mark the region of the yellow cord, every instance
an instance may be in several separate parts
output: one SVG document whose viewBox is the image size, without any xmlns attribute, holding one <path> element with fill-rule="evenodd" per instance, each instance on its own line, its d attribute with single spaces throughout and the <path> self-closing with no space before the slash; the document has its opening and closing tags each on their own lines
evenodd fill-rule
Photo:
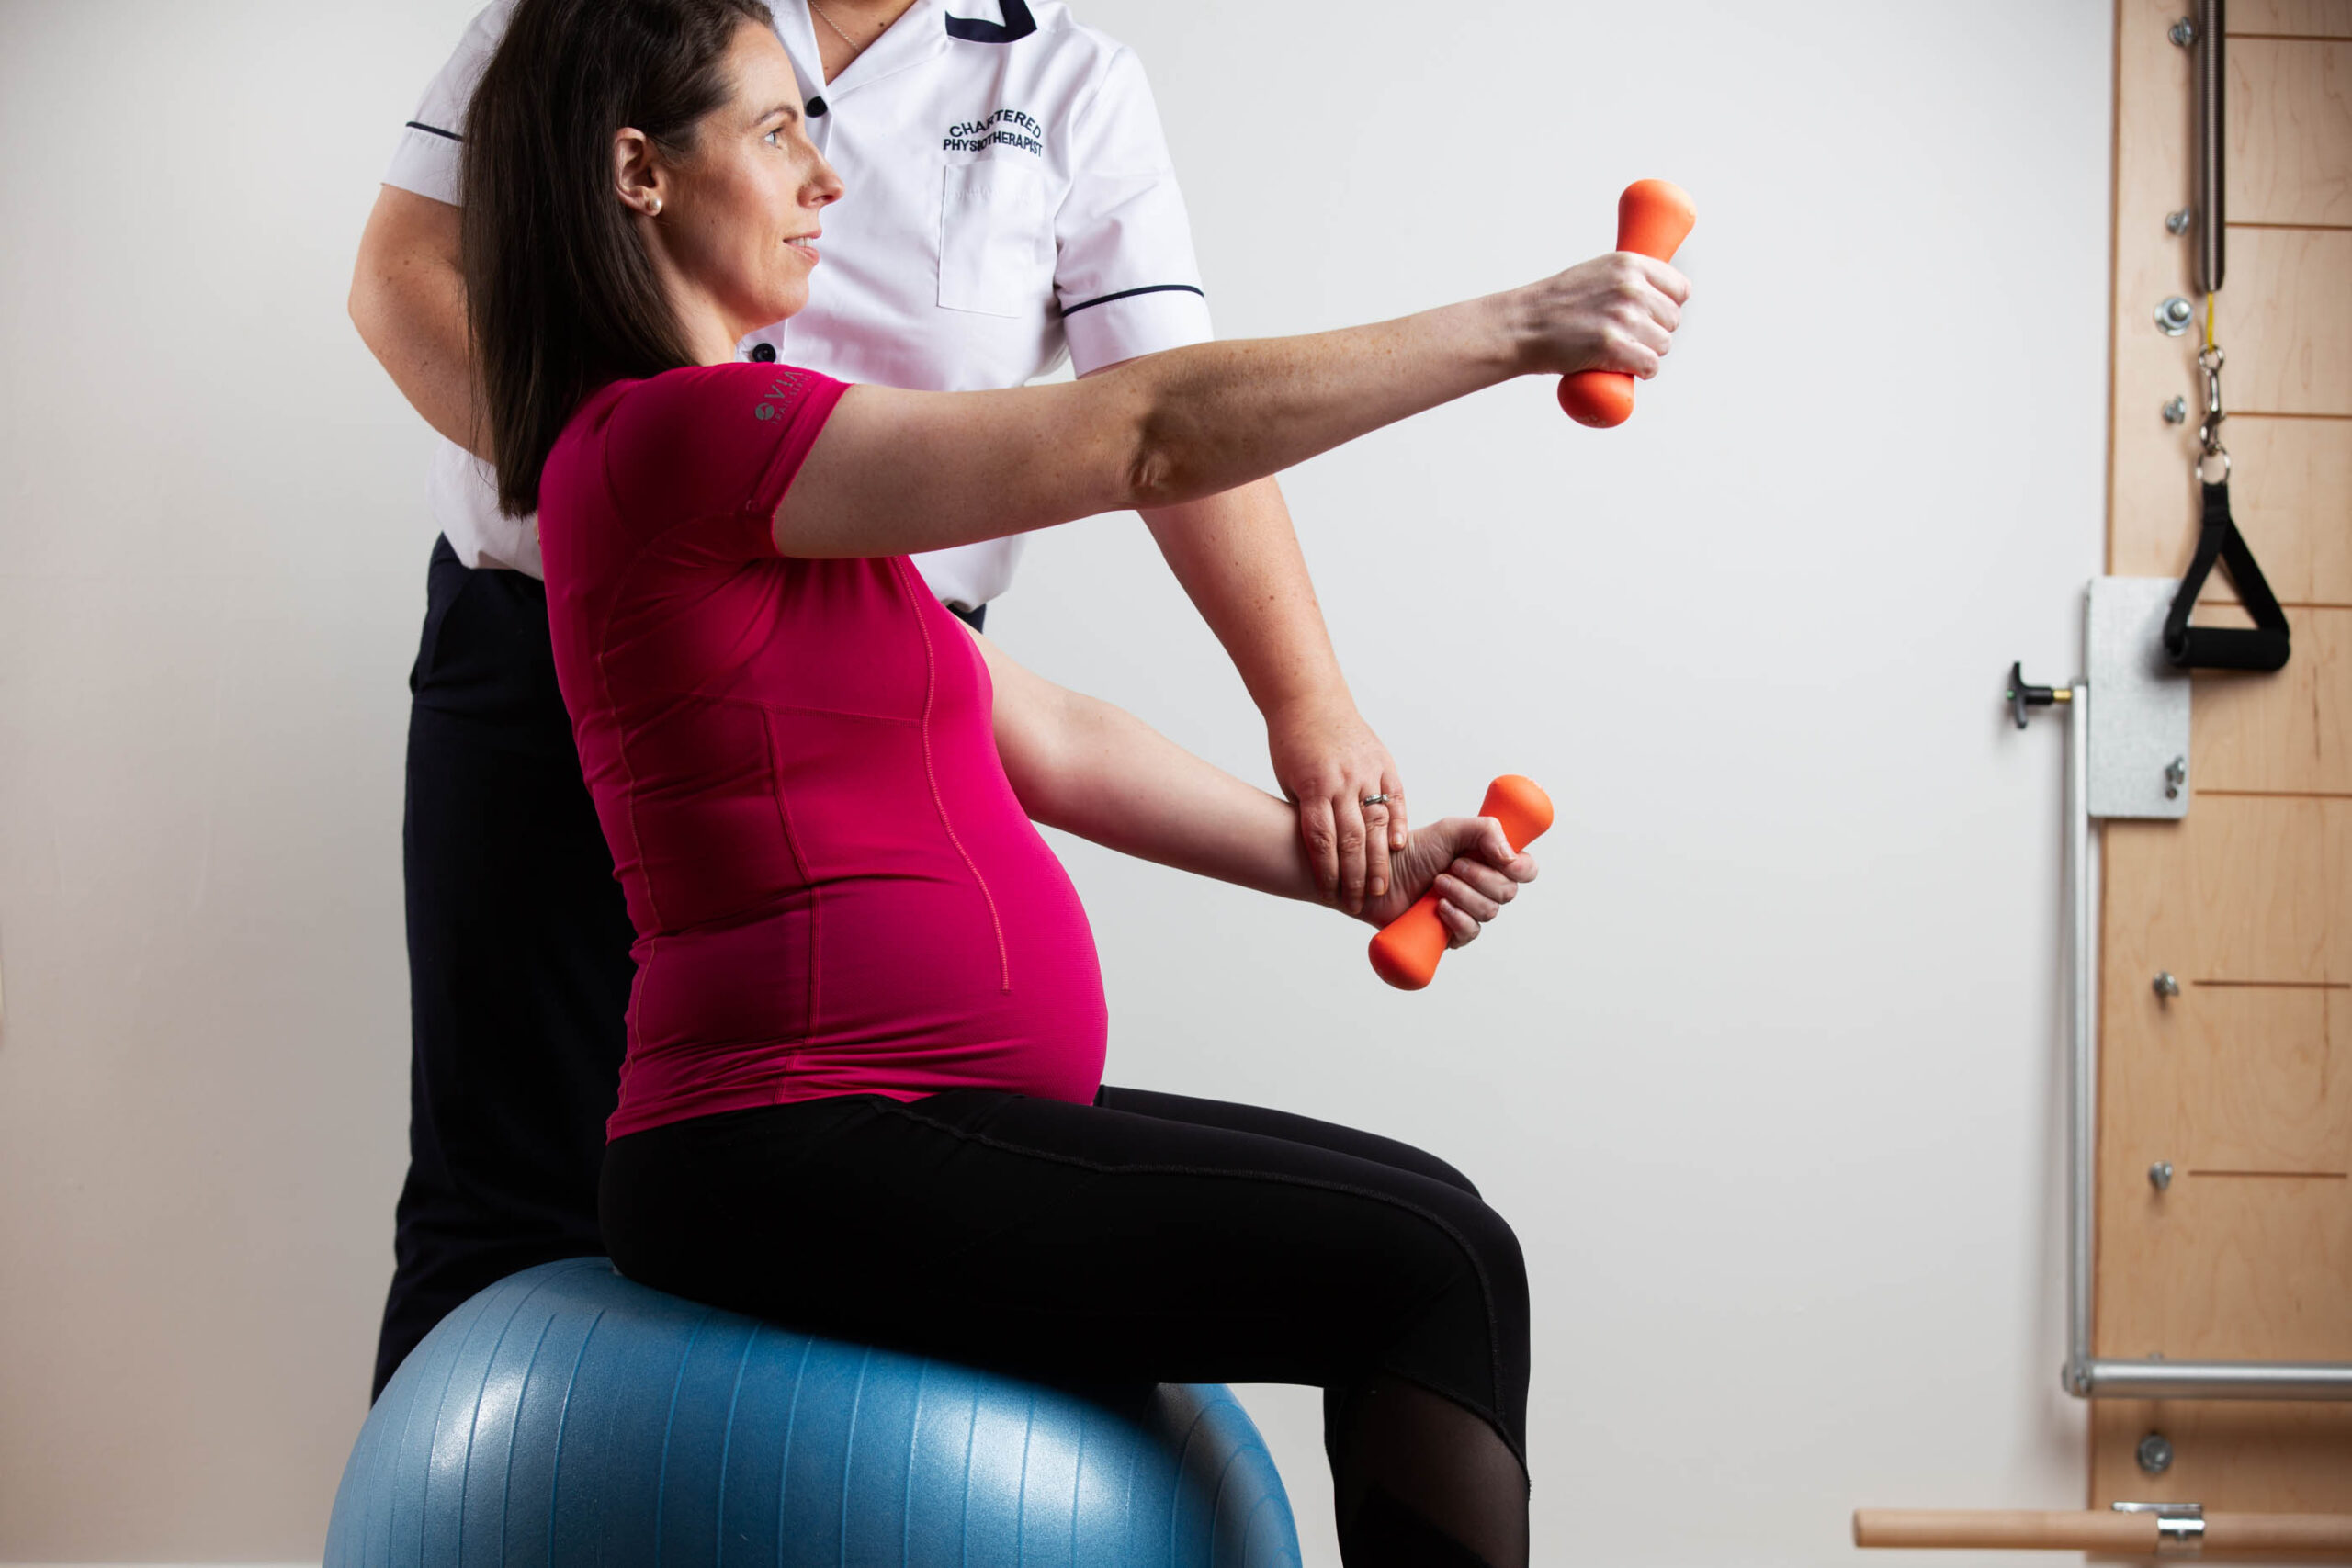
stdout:
<svg viewBox="0 0 2352 1568">
<path fill-rule="evenodd" d="M 2214 296 L 2209 292 L 2206 298 L 2205 348 L 2210 351 L 2215 346 L 2214 331 Z"/>
</svg>

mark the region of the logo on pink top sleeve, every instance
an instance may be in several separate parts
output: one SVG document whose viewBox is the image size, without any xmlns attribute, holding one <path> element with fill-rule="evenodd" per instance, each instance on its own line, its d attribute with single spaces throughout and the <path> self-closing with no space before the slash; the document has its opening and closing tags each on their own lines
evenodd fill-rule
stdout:
<svg viewBox="0 0 2352 1568">
<path fill-rule="evenodd" d="M 805 377 L 797 369 L 783 369 L 775 375 L 754 409 L 754 418 L 763 422 L 772 420 L 779 414 L 778 403 L 789 403 L 798 400 L 805 386 Z"/>
</svg>

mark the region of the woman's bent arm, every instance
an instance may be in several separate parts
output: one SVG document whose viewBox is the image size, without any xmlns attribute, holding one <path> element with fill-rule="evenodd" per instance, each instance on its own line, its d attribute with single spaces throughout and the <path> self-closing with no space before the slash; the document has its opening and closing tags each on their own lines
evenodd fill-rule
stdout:
<svg viewBox="0 0 2352 1568">
<path fill-rule="evenodd" d="M 1179 504 L 1270 475 L 1377 428 L 1521 374 L 1604 368 L 1650 376 L 1668 344 L 1688 285 L 1667 265 L 1617 252 L 1528 288 L 1380 324 L 1299 337 L 1207 344 L 1150 355 L 1070 384 L 987 392 L 930 393 L 857 386 L 841 399 L 775 515 L 775 545 L 787 557 L 836 558 L 915 553 L 1028 531 L 1104 512 Z"/>
<path fill-rule="evenodd" d="M 975 633 L 995 685 L 994 727 L 999 751 L 1014 791 L 1029 817 L 1129 855 L 1282 897 L 1319 902 L 1318 891 L 1295 826 L 1295 808 L 1182 749 L 1129 714 L 1107 703 L 1065 690 L 1030 672 Z M 1416 829 L 1404 852 L 1394 857 L 1395 884 L 1370 889 L 1360 918 L 1382 925 L 1433 887 L 1443 898 L 1441 914 L 1456 946 L 1471 939 L 1537 870 L 1532 857 L 1513 852 L 1491 819 L 1450 818 Z"/>
</svg>

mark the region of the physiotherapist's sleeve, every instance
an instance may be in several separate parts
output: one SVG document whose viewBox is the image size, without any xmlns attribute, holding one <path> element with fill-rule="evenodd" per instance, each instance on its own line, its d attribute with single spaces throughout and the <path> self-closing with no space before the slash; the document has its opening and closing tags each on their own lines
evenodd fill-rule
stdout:
<svg viewBox="0 0 2352 1568">
<path fill-rule="evenodd" d="M 406 126 L 382 182 L 453 206 L 460 206 L 459 163 L 465 118 L 474 90 L 503 37 L 517 0 L 497 0 L 476 16 L 454 54 L 431 82 Z"/>
<path fill-rule="evenodd" d="M 1184 206 L 1149 87 L 1133 52 L 1118 49 L 1092 96 L 1075 115 L 1070 132 L 1072 184 L 1056 216 L 1056 288 L 1074 370 L 1078 375 L 1137 355 L 1208 340 L 1213 333 Z"/>
</svg>

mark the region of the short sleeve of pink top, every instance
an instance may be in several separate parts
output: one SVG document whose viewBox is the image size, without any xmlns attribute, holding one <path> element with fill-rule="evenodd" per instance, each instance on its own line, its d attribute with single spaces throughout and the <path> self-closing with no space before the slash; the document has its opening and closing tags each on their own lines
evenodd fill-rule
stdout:
<svg viewBox="0 0 2352 1568">
<path fill-rule="evenodd" d="M 990 679 L 965 628 L 932 597 L 905 557 L 820 561 L 777 556 L 770 519 L 844 387 L 826 377 L 777 364 L 686 368 L 607 387 L 588 399 L 557 442 L 544 470 L 539 517 L 556 667 L 589 784 L 637 931 L 635 984 L 613 1137 L 695 1115 L 865 1091 L 908 1100 L 951 1088 L 990 1088 L 1076 1102 L 1093 1098 L 1104 1056 L 1105 1009 L 1091 933 L 1073 886 L 1015 799 L 993 742 Z"/>
</svg>

